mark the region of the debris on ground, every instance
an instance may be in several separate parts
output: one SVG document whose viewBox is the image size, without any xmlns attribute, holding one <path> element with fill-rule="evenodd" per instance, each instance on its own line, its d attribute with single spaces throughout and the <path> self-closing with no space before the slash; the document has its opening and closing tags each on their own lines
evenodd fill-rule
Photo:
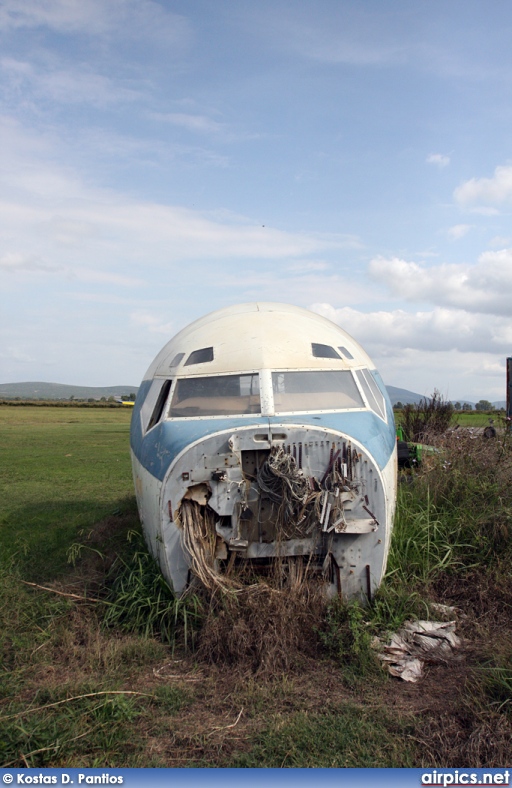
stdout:
<svg viewBox="0 0 512 788">
<path fill-rule="evenodd" d="M 418 621 L 406 622 L 398 632 L 392 634 L 390 642 L 384 646 L 381 639 L 376 638 L 376 647 L 381 650 L 378 655 L 380 660 L 387 665 L 390 674 L 409 682 L 416 682 L 422 677 L 424 662 L 445 662 L 454 657 L 454 652 L 461 644 L 460 638 L 455 634 L 456 621 L 445 622 Z"/>
</svg>

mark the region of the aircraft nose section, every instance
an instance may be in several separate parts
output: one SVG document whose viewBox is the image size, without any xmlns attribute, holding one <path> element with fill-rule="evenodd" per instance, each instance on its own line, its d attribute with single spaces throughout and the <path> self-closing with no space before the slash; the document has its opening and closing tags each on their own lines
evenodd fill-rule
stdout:
<svg viewBox="0 0 512 788">
<path fill-rule="evenodd" d="M 173 568 L 178 558 L 181 566 L 184 555 L 193 573 L 209 587 L 230 585 L 234 567 L 251 564 L 252 571 L 266 572 L 276 558 L 303 559 L 312 571 L 323 575 L 331 590 L 350 596 L 371 596 L 382 575 L 389 538 L 389 515 L 381 475 L 377 465 L 365 449 L 346 436 L 310 427 L 274 424 L 265 431 L 260 425 L 206 438 L 185 452 L 173 466 L 164 482 L 161 500 L 162 529 L 167 533 L 175 527 L 181 533 L 181 556 L 176 540 L 167 551 L 167 562 L 175 590 L 180 584 Z"/>
</svg>

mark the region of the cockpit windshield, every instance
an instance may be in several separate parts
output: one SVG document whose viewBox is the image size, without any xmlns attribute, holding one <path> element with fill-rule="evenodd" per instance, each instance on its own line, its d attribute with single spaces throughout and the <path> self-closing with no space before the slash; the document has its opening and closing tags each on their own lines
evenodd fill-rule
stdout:
<svg viewBox="0 0 512 788">
<path fill-rule="evenodd" d="M 318 370 L 314 371 L 282 372 L 272 372 L 272 378 L 275 413 L 301 411 L 324 410 L 339 410 L 351 408 L 364 408 L 364 404 L 352 374 L 350 370 L 328 371 Z"/>
<path fill-rule="evenodd" d="M 243 374 L 177 379 L 168 415 L 172 418 L 229 415 L 259 414 L 261 410 L 258 374 Z"/>
</svg>

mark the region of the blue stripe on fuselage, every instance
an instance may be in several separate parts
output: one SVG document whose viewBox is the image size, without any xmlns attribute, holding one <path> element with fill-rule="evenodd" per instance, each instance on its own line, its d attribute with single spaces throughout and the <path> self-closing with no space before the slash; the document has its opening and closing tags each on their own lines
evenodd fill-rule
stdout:
<svg viewBox="0 0 512 788">
<path fill-rule="evenodd" d="M 267 432 L 269 422 L 268 417 L 259 416 L 245 417 L 230 417 L 210 419 L 177 419 L 170 421 L 162 421 L 143 436 L 141 426 L 140 411 L 151 385 L 152 381 L 143 381 L 138 392 L 131 421 L 130 444 L 135 455 L 144 468 L 159 480 L 163 480 L 169 466 L 181 451 L 191 444 L 214 433 L 232 430 L 237 427 L 248 427 L 261 425 L 263 430 Z"/>
<path fill-rule="evenodd" d="M 291 424 L 314 428 L 318 427 L 342 433 L 357 441 L 364 446 L 375 461 L 381 470 L 386 466 L 395 447 L 396 441 L 394 425 L 394 421 L 387 425 L 372 412 L 366 411 L 353 412 L 323 413 L 315 414 L 278 416 L 270 417 L 270 424 Z"/>
<path fill-rule="evenodd" d="M 386 466 L 393 451 L 396 441 L 392 409 L 388 402 L 388 421 L 387 425 L 371 411 L 328 413 L 294 415 L 240 417 L 227 417 L 211 419 L 195 419 L 163 421 L 143 436 L 140 419 L 140 410 L 152 381 L 144 381 L 139 390 L 132 418 L 131 435 L 131 447 L 139 462 L 156 478 L 162 481 L 170 465 L 183 449 L 201 439 L 218 432 L 229 431 L 238 427 L 261 426 L 264 431 L 269 425 L 292 424 L 315 428 L 319 427 L 346 434 L 364 445 L 382 470 Z"/>
</svg>

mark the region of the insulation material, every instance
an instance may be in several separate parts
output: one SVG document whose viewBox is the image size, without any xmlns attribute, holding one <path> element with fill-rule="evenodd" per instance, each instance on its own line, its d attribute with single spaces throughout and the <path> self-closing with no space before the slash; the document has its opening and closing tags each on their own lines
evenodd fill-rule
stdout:
<svg viewBox="0 0 512 788">
<path fill-rule="evenodd" d="M 321 480 L 305 475 L 292 454 L 278 446 L 272 448 L 264 462 L 256 469 L 252 483 L 257 499 L 264 497 L 272 503 L 272 541 L 277 544 L 290 543 L 295 539 L 310 539 L 313 550 L 322 532 L 342 532 L 347 529 L 344 507 L 358 499 L 357 483 L 347 476 L 347 469 L 339 459 L 340 451 L 331 450 L 330 460 Z M 245 587 L 236 573 L 220 573 L 217 559 L 226 560 L 228 550 L 247 549 L 249 543 L 240 533 L 244 524 L 237 515 L 227 537 L 225 525 L 221 525 L 219 515 L 227 514 L 227 504 L 233 511 L 236 499 L 240 501 L 242 511 L 249 511 L 247 504 L 247 492 L 251 485 L 251 479 L 245 478 L 239 482 L 227 479 L 224 474 L 222 478 L 189 486 L 175 515 L 176 523 L 182 530 L 184 546 L 190 558 L 192 570 L 206 588 L 212 591 L 216 588 L 235 591 Z M 358 454 L 349 446 L 345 450 L 353 464 L 359 461 Z M 235 442 L 233 436 L 229 443 L 233 449 Z"/>
<path fill-rule="evenodd" d="M 416 682 L 421 678 L 425 661 L 434 662 L 441 662 L 446 661 L 454 657 L 454 651 L 462 644 L 455 632 L 456 622 L 413 621 L 405 623 L 404 627 L 392 635 L 389 643 L 383 646 L 378 638 L 376 644 L 381 650 L 378 656 L 387 666 L 390 674 L 409 682 Z"/>
</svg>

